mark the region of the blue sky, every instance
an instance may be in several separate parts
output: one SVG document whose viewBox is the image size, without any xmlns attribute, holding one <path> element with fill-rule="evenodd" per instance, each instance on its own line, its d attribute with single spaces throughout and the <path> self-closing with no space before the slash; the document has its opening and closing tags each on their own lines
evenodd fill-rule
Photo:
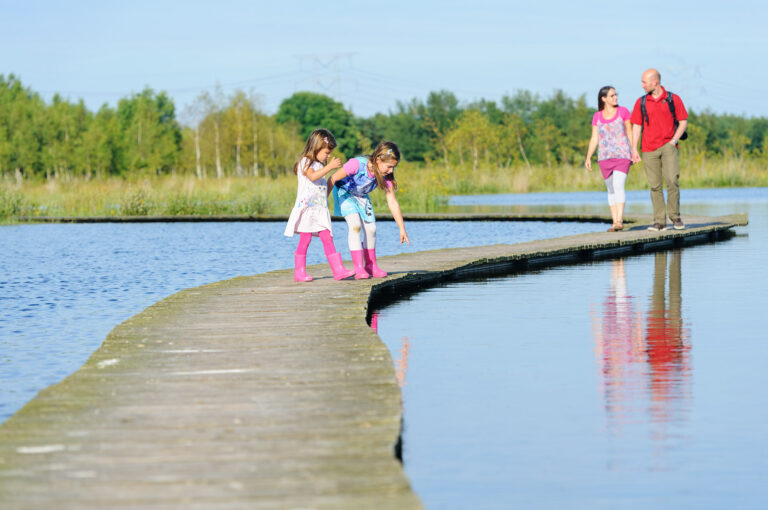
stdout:
<svg viewBox="0 0 768 510">
<path fill-rule="evenodd" d="M 641 93 L 640 74 L 648 67 L 659 68 L 664 86 L 680 94 L 690 109 L 768 117 L 768 67 L 763 63 L 768 49 L 768 8 L 764 2 L 740 0 L 725 2 L 674 0 L 654 4 L 558 1 L 523 2 L 475 0 L 471 2 L 441 1 L 338 2 L 156 1 L 76 1 L 65 2 L 0 0 L 0 74 L 19 76 L 25 85 L 49 98 L 56 91 L 74 101 L 82 97 L 92 110 L 147 87 L 168 92 L 180 111 L 203 91 L 213 92 L 217 83 L 225 96 L 239 87 L 260 96 L 263 109 L 272 114 L 284 98 L 299 90 L 312 90 L 331 95 L 361 117 L 393 109 L 396 102 L 425 97 L 430 90 L 450 89 L 464 102 L 482 98 L 494 100 L 523 88 L 547 97 L 557 88 L 574 97 L 584 94 L 594 107 L 596 91 L 606 83 L 616 86 L 621 103 L 630 107 Z"/>
</svg>

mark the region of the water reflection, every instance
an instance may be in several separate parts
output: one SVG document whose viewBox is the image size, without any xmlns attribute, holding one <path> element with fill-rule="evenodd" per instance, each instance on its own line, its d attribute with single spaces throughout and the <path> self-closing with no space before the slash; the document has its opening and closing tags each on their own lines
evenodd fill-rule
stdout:
<svg viewBox="0 0 768 510">
<path fill-rule="evenodd" d="M 654 255 L 652 289 L 645 318 L 628 287 L 624 259 L 612 261 L 610 282 L 605 299 L 598 311 L 594 306 L 592 315 L 596 357 L 601 373 L 601 386 L 609 434 L 620 435 L 625 427 L 648 422 L 653 428 L 650 433 L 652 439 L 662 441 L 669 437 L 668 428 L 685 421 L 692 402 L 690 329 L 685 326 L 682 315 L 681 252 L 677 250 L 670 252 L 659 252 Z"/>
<path fill-rule="evenodd" d="M 484 282 L 450 282 L 383 308 L 377 318 L 378 331 L 396 361 L 401 356 L 404 336 L 410 339 L 403 413 L 404 468 L 413 488 L 428 509 L 505 508 L 612 509 L 678 509 L 763 508 L 768 497 L 765 481 L 768 470 L 764 424 L 768 418 L 768 393 L 758 390 L 765 387 L 768 360 L 761 297 L 765 292 L 768 274 L 764 261 L 768 240 L 768 191 L 763 191 L 761 201 L 748 206 L 750 226 L 727 242 L 685 248 L 681 251 L 530 272 Z M 699 214 L 725 214 L 744 210 L 741 203 L 700 204 Z"/>
<path fill-rule="evenodd" d="M 399 358 L 394 360 L 396 377 L 399 387 L 403 388 L 406 384 L 406 378 L 408 367 L 408 356 L 411 345 L 411 338 L 408 336 L 404 336 L 400 338 L 401 345 L 399 353 Z M 378 323 L 379 311 L 377 310 L 371 314 L 370 323 L 370 327 L 376 332 L 378 332 Z"/>
<path fill-rule="evenodd" d="M 681 252 L 677 250 L 670 253 L 664 252 L 655 253 L 653 287 L 646 323 L 646 346 L 649 371 L 650 395 L 651 399 L 650 416 L 652 422 L 661 424 L 682 421 L 690 408 L 691 394 L 691 374 L 689 330 L 684 326 L 682 317 L 681 278 Z M 666 293 L 666 282 L 670 285 Z"/>
<path fill-rule="evenodd" d="M 642 378 L 645 359 L 645 346 L 643 336 L 643 314 L 636 307 L 633 296 L 628 293 L 624 259 L 612 261 L 610 283 L 606 297 L 601 309 L 597 312 L 593 306 L 592 315 L 596 354 L 602 376 L 600 389 L 603 397 L 608 418 L 608 428 L 610 432 L 618 432 L 622 424 L 630 421 L 637 412 L 634 406 L 641 398 L 639 394 L 641 389 L 636 382 Z"/>
</svg>

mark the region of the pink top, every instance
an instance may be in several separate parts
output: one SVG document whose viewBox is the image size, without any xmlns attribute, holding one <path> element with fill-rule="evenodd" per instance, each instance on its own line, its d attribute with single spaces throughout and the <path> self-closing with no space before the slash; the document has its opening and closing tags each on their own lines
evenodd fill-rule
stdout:
<svg viewBox="0 0 768 510">
<path fill-rule="evenodd" d="M 629 121 L 631 117 L 629 110 L 625 107 L 619 106 L 615 115 L 610 119 L 605 119 L 601 110 L 594 114 L 592 121 L 592 126 L 597 126 L 599 139 L 598 146 L 598 161 L 609 159 L 629 159 L 631 156 L 631 150 L 625 129 L 625 121 Z"/>
<path fill-rule="evenodd" d="M 630 120 L 631 114 L 628 109 L 622 106 L 618 106 L 616 114 L 610 119 L 606 119 L 603 115 L 603 111 L 597 111 L 594 115 L 592 121 L 592 126 L 598 125 L 598 122 L 605 123 L 609 123 L 615 120 L 617 115 L 621 117 L 623 121 Z"/>
<path fill-rule="evenodd" d="M 360 166 L 360 161 L 356 158 L 351 158 L 342 166 L 345 171 L 347 176 L 351 176 L 356 174 L 359 170 Z M 393 186 L 391 180 L 385 178 L 385 182 L 387 186 L 387 188 L 391 188 Z M 369 177 L 374 178 L 373 174 L 368 167 L 366 170 Z"/>
</svg>

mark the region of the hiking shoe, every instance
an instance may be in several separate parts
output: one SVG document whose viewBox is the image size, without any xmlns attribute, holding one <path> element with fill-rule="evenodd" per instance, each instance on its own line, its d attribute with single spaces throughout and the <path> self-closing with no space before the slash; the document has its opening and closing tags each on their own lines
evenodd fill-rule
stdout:
<svg viewBox="0 0 768 510">
<path fill-rule="evenodd" d="M 652 231 L 659 231 L 666 230 L 666 226 L 660 223 L 655 223 L 653 224 L 647 228 L 647 230 Z"/>
<path fill-rule="evenodd" d="M 686 228 L 681 218 L 676 218 L 678 219 L 673 220 L 673 228 L 677 230 L 681 230 Z"/>
</svg>

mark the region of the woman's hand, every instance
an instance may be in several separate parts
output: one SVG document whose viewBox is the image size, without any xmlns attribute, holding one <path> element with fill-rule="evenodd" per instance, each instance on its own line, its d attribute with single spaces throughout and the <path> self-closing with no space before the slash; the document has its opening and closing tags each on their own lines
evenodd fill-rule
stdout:
<svg viewBox="0 0 768 510">
<path fill-rule="evenodd" d="M 587 158 L 585 161 L 584 165 L 587 170 L 591 172 L 592 170 L 591 158 Z"/>
</svg>

